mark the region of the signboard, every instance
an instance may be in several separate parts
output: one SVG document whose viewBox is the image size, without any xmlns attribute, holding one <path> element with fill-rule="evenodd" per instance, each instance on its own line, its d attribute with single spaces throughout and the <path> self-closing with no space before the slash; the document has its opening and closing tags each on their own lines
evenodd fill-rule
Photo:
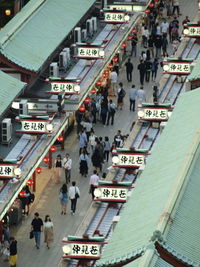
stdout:
<svg viewBox="0 0 200 267">
<path fill-rule="evenodd" d="M 104 244 L 104 238 L 102 237 L 94 237 L 88 238 L 72 237 L 68 236 L 68 238 L 64 238 L 63 241 L 63 242 L 67 244 L 63 246 L 63 251 L 64 253 L 63 258 L 85 259 L 96 260 L 100 258 L 101 250 L 101 245 Z"/>
<path fill-rule="evenodd" d="M 100 252 L 101 244 L 93 242 L 79 242 L 67 241 L 68 244 L 66 249 L 70 252 L 64 256 L 62 257 L 67 258 L 84 258 L 93 260 L 95 259 L 99 259 L 100 257 Z"/>
<path fill-rule="evenodd" d="M 2 160 L 4 161 L 0 161 L 0 178 L 9 179 L 16 177 L 16 178 L 20 176 L 21 175 L 21 171 L 19 167 L 18 168 L 17 160 L 11 160 L 15 163 L 12 163 L 8 161 Z"/>
<path fill-rule="evenodd" d="M 111 4 L 113 5 L 109 5 L 108 8 L 112 10 L 125 10 L 131 12 L 133 11 L 133 6 L 129 4 Z"/>
<path fill-rule="evenodd" d="M 80 85 L 79 87 L 80 80 L 72 79 L 52 79 L 50 78 L 46 80 L 47 82 L 51 83 L 51 91 L 46 92 L 48 93 L 55 94 L 59 94 L 60 92 L 65 91 L 65 94 L 69 94 L 67 95 L 74 94 L 78 94 L 80 90 Z"/>
<path fill-rule="evenodd" d="M 37 100 L 32 101 L 28 100 L 28 110 L 43 110 L 53 112 L 57 112 L 57 100 L 55 100 L 50 102 L 46 101 L 41 101 L 37 99 Z M 21 101 L 15 101 L 13 102 L 12 103 L 12 108 L 15 109 L 19 110 L 19 102 Z"/>
<path fill-rule="evenodd" d="M 128 15 L 126 10 L 122 9 L 124 10 L 119 9 L 121 10 L 103 9 L 104 19 L 102 22 L 110 23 L 114 24 L 118 24 L 127 23 L 130 19 L 129 15 Z"/>
<path fill-rule="evenodd" d="M 192 60 L 181 60 L 175 59 L 177 60 L 168 60 L 163 62 L 163 67 L 164 73 L 171 74 L 173 74 L 178 75 L 176 74 L 183 75 L 187 75 L 191 73 L 191 66 Z"/>
<path fill-rule="evenodd" d="M 186 37 L 193 37 L 197 38 L 195 37 L 200 37 L 200 25 L 198 24 L 187 24 L 187 26 L 185 26 L 185 28 L 183 32 Z"/>
<path fill-rule="evenodd" d="M 76 58 L 92 59 L 99 59 L 104 58 L 104 53 L 102 52 L 105 52 L 101 49 L 97 47 L 91 47 L 87 46 L 89 47 L 78 47 L 77 54 Z"/>
<path fill-rule="evenodd" d="M 27 116 L 27 119 L 26 116 L 20 116 L 17 120 L 21 122 L 21 130 L 16 130 L 16 132 L 26 133 L 43 134 L 48 134 L 52 133 L 53 129 L 53 124 L 52 126 L 51 122 L 53 118 L 49 119 L 49 118 L 50 117 L 46 116 L 48 119 L 37 118 L 41 116 L 37 116 L 31 118 L 33 119 L 29 118 L 32 116 Z"/>
<path fill-rule="evenodd" d="M 131 184 L 128 186 L 115 185 L 114 183 L 111 185 L 97 185 L 99 186 L 95 189 L 94 194 L 95 196 L 94 201 L 113 202 L 117 202 L 121 203 L 126 202 L 128 196 L 128 192 L 131 187 Z"/>
<path fill-rule="evenodd" d="M 172 108 L 171 105 L 148 105 L 150 106 L 143 104 L 145 105 L 142 105 L 138 106 L 138 118 L 139 120 L 154 121 L 166 121 L 168 120 L 171 113 Z"/>
<path fill-rule="evenodd" d="M 112 166 L 115 167 L 121 167 L 125 168 L 129 167 L 138 168 L 144 165 L 145 163 L 145 156 L 147 155 L 147 151 L 143 152 L 141 152 L 138 150 L 134 152 L 128 150 L 118 149 L 111 154 L 113 154 L 112 161 L 113 162 Z"/>
</svg>

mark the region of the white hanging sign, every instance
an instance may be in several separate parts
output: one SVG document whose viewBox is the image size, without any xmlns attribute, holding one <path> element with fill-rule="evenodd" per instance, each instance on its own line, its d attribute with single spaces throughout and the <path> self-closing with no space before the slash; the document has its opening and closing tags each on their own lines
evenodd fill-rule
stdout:
<svg viewBox="0 0 200 267">
<path fill-rule="evenodd" d="M 0 178 L 10 178 L 17 177 L 21 175 L 21 171 L 17 166 L 17 164 L 4 164 L 0 163 Z"/>
<path fill-rule="evenodd" d="M 160 121 L 167 121 L 169 117 L 168 113 L 169 111 L 168 109 L 156 108 L 142 108 L 142 109 L 138 111 L 138 119 L 141 120 L 152 120 L 157 121 L 155 120 Z"/>
<path fill-rule="evenodd" d="M 139 153 L 131 153 L 115 152 L 117 153 L 113 153 L 112 162 L 113 162 L 112 166 L 115 167 L 125 167 L 123 168 L 130 167 L 140 167 L 144 165 L 145 163 L 145 154 Z"/>
<path fill-rule="evenodd" d="M 128 22 L 130 18 L 127 14 L 128 13 L 122 12 L 116 12 L 118 11 L 114 12 L 104 11 L 104 22 L 109 23 L 126 23 Z"/>
<path fill-rule="evenodd" d="M 173 74 L 187 75 L 191 73 L 191 62 L 180 62 L 182 61 L 178 62 L 173 62 L 167 61 L 162 63 L 164 64 L 163 67 L 164 73 Z"/>
<path fill-rule="evenodd" d="M 86 242 L 66 241 L 67 244 L 63 247 L 63 249 L 64 253 L 63 258 L 77 258 L 90 259 L 92 260 L 101 258 L 100 257 L 100 255 L 101 243 L 97 242 Z"/>
<path fill-rule="evenodd" d="M 100 59 L 104 58 L 104 52 L 102 48 L 101 47 L 85 46 L 78 46 L 77 49 L 77 56 L 74 56 L 78 58 L 89 59 Z"/>
<path fill-rule="evenodd" d="M 94 193 L 95 197 L 94 200 L 97 201 L 120 202 L 126 202 L 128 195 L 128 193 L 129 187 L 115 186 L 99 186 L 95 189 Z"/>
<path fill-rule="evenodd" d="M 30 133 L 47 134 L 52 133 L 53 129 L 53 125 L 51 124 L 49 120 L 21 120 L 21 130 L 17 130 L 17 132 Z"/>
<path fill-rule="evenodd" d="M 188 37 L 200 37 L 200 25 L 187 25 L 187 26 L 183 31 L 184 35 Z"/>
<path fill-rule="evenodd" d="M 51 93 L 53 93 L 57 94 L 61 92 L 61 91 L 65 91 L 66 94 L 77 94 L 79 92 L 80 88 L 81 87 L 77 84 L 72 82 L 66 82 L 62 81 L 64 82 L 51 82 Z"/>
</svg>

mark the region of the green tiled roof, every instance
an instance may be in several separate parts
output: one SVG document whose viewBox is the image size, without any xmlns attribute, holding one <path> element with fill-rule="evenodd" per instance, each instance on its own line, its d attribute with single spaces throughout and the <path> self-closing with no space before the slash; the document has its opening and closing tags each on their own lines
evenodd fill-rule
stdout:
<svg viewBox="0 0 200 267">
<path fill-rule="evenodd" d="M 200 111 L 200 88 L 192 91 L 185 93 L 179 97 L 176 106 L 166 127 L 154 147 L 152 155 L 149 158 L 146 166 L 141 176 L 140 176 L 129 200 L 122 211 L 120 220 L 116 226 L 113 234 L 107 245 L 101 258 L 96 265 L 99 266 L 108 266 L 131 259 L 132 255 L 140 248 L 148 247 L 154 232 L 158 230 L 163 234 L 170 215 L 174 207 L 176 201 L 193 158 L 193 154 L 196 150 L 199 144 L 200 138 L 200 121 L 199 117 Z M 190 221 L 189 227 L 196 229 L 196 222 L 199 227 L 199 220 Z M 182 255 L 186 252 L 183 246 Z M 197 249 L 200 250 L 200 241 Z"/>
<path fill-rule="evenodd" d="M 74 28 L 84 14 L 85 14 L 95 1 L 96 0 L 31 0 L 0 32 L 0 52 L 11 61 L 26 69 L 37 72 L 52 53 L 66 37 L 70 31 Z"/>
<path fill-rule="evenodd" d="M 14 99 L 21 91 L 25 86 L 26 84 L 14 78 L 9 75 L 4 73 L 5 72 L 0 71 L 0 117 L 3 112 L 4 112 Z"/>
<path fill-rule="evenodd" d="M 188 80 L 191 81 L 195 80 L 200 79 L 200 55 L 197 59 L 197 61 L 193 69 L 191 74 L 188 76 Z"/>
</svg>

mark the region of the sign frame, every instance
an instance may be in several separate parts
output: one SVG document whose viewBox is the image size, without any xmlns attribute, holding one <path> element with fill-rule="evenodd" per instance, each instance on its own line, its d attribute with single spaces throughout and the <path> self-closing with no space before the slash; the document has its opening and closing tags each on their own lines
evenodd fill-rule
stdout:
<svg viewBox="0 0 200 267">
<path fill-rule="evenodd" d="M 73 45 L 74 48 L 79 49 L 96 49 L 100 50 L 98 52 L 98 56 L 84 56 L 78 55 L 78 51 L 77 50 L 77 55 L 73 56 L 75 58 L 91 60 L 104 59 L 104 48 L 101 44 L 93 43 L 77 43 Z M 103 56 L 100 55 L 100 52 L 103 52 Z"/>
<path fill-rule="evenodd" d="M 181 75 L 189 75 L 191 72 L 191 65 L 193 61 L 193 59 L 187 59 L 171 58 L 167 58 L 167 59 L 163 61 L 163 74 Z M 176 71 L 176 72 L 164 70 L 165 66 L 169 66 L 171 64 L 178 65 L 182 65 L 186 64 L 189 65 L 189 69 L 190 68 L 188 72 L 187 71 L 183 72 L 185 71 Z"/>
<path fill-rule="evenodd" d="M 101 21 L 101 22 L 113 24 L 124 24 L 129 22 L 129 20 L 125 20 L 125 16 L 129 16 L 129 13 L 131 13 L 126 10 L 124 10 L 106 9 L 105 8 L 101 11 L 104 15 L 104 19 L 102 20 Z M 123 14 L 124 18 L 124 21 L 118 20 L 119 21 L 113 20 L 109 21 L 105 19 L 105 16 L 106 13 L 113 14 Z M 130 17 L 129 18 L 130 20 Z"/>
<path fill-rule="evenodd" d="M 77 94 L 75 95 L 81 94 L 79 93 L 80 89 L 79 87 L 79 90 L 77 91 L 75 90 L 75 86 L 80 86 L 81 79 L 66 78 L 62 79 L 63 78 L 58 79 L 54 79 L 50 77 L 49 78 L 45 80 L 47 82 L 51 84 L 69 84 L 73 85 L 73 89 L 72 89 L 73 91 L 72 92 L 66 91 L 65 90 L 66 89 L 61 88 L 57 91 L 53 91 L 51 87 L 51 91 L 47 91 L 46 93 L 48 94 L 52 94 L 57 95 L 64 90 L 66 95 L 73 95 Z"/>
</svg>

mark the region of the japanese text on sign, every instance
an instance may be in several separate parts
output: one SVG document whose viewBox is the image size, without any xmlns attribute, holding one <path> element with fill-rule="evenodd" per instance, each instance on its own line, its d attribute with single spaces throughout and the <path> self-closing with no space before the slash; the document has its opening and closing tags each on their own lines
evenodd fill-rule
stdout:
<svg viewBox="0 0 200 267">
<path fill-rule="evenodd" d="M 152 119 L 159 120 L 167 120 L 168 118 L 168 110 L 166 109 L 144 109 L 144 115 L 143 119 L 149 119 L 154 120 Z"/>
<path fill-rule="evenodd" d="M 21 131 L 26 132 L 40 132 L 42 133 L 47 131 L 46 127 L 49 122 L 47 121 L 21 121 Z"/>
<path fill-rule="evenodd" d="M 190 63 L 168 63 L 169 68 L 167 72 L 170 73 L 185 73 L 189 74 L 191 71 L 190 67 Z"/>
<path fill-rule="evenodd" d="M 116 165 L 118 166 L 124 166 L 122 167 L 131 166 L 139 167 L 143 165 L 144 165 L 144 159 L 145 159 L 144 155 L 124 154 L 118 154 L 119 161 Z M 114 166 L 115 166 L 115 164 L 113 165 Z"/>
<path fill-rule="evenodd" d="M 118 201 L 121 202 L 125 202 L 127 198 L 128 188 L 117 188 L 109 187 L 101 188 L 103 187 L 98 187 L 98 190 L 101 190 L 101 195 L 99 197 L 95 197 L 95 200 L 101 199 L 102 200 L 112 200 L 116 202 Z"/>
<path fill-rule="evenodd" d="M 72 83 L 65 83 L 67 82 L 63 83 L 65 82 L 61 83 L 62 82 L 58 83 L 51 83 L 51 91 L 54 92 L 58 92 L 58 93 L 64 90 L 65 92 L 69 93 L 73 93 L 74 91 L 74 84 Z"/>
<path fill-rule="evenodd" d="M 0 177 L 14 177 L 15 175 L 14 176 L 14 171 L 13 171 L 16 166 L 9 165 L 11 166 L 7 165 L 9 166 L 4 165 L 2 166 L 0 166 Z"/>
<path fill-rule="evenodd" d="M 200 36 L 200 27 L 189 27 L 187 28 L 189 32 L 187 35 L 190 36 Z"/>
<path fill-rule="evenodd" d="M 68 256 L 76 258 L 77 257 L 81 258 L 82 256 L 83 258 L 85 257 L 93 259 L 94 258 L 99 258 L 100 256 L 100 250 L 101 244 L 89 244 L 85 243 L 81 244 L 79 243 L 75 243 L 73 244 L 68 244 L 69 247 L 70 245 L 70 251 L 68 255 Z"/>
<path fill-rule="evenodd" d="M 77 56 L 82 58 L 86 57 L 87 58 L 98 58 L 101 56 L 99 55 L 100 49 L 98 48 L 88 48 L 78 47 L 78 52 Z"/>
<path fill-rule="evenodd" d="M 125 22 L 125 18 L 123 17 L 125 17 L 125 13 L 119 13 L 105 12 L 104 15 L 105 16 L 104 19 L 106 22 Z"/>
</svg>

